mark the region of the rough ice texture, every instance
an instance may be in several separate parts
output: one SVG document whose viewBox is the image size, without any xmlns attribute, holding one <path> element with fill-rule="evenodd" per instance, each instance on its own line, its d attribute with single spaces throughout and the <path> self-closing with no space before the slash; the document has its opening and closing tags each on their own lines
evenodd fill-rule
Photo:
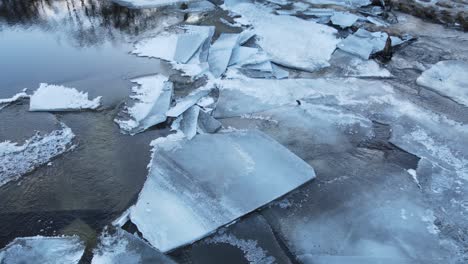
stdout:
<svg viewBox="0 0 468 264">
<path fill-rule="evenodd" d="M 339 41 L 336 37 L 336 30 L 325 25 L 318 24 L 312 21 L 307 21 L 296 17 L 276 15 L 272 14 L 270 9 L 259 4 L 254 4 L 233 0 L 226 0 L 224 6 L 225 9 L 232 11 L 242 16 L 238 21 L 251 24 L 257 36 L 257 42 L 262 48 L 271 58 L 272 62 L 285 66 L 305 70 L 312 71 L 329 66 L 328 61 L 336 46 Z"/>
<path fill-rule="evenodd" d="M 74 135 L 71 129 L 62 124 L 62 129 L 53 131 L 46 135 L 37 134 L 24 142 L 22 145 L 8 141 L 0 142 L 0 186 L 17 179 L 21 176 L 33 170 L 37 167 L 47 163 L 55 157 L 69 150 L 71 146 Z"/>
<path fill-rule="evenodd" d="M 166 264 L 176 264 L 172 260 L 157 250 L 151 247 L 139 238 L 118 228 L 112 233 L 110 231 L 104 230 L 99 239 L 99 244 L 93 251 L 94 255 L 91 264 L 113 264 L 117 263 L 126 264 L 151 263 Z"/>
<path fill-rule="evenodd" d="M 84 243 L 77 237 L 47 237 L 38 236 L 34 237 L 17 238 L 3 249 L 0 252 L 0 263 L 11 264 L 41 263 L 54 264 L 76 264 L 80 261 L 85 249 Z"/>
<path fill-rule="evenodd" d="M 125 133 L 135 134 L 144 131 L 150 127 L 163 122 L 166 121 L 166 112 L 170 106 L 172 95 L 173 86 L 171 82 L 169 82 L 167 77 L 157 74 L 138 78 L 131 80 L 138 85 L 131 88 L 134 94 L 129 97 L 135 101 L 133 106 L 126 106 L 125 113 L 128 114 L 130 119 L 116 118 L 115 121 Z"/>
<path fill-rule="evenodd" d="M 24 98 L 29 98 L 29 95 L 24 92 L 26 91 L 22 91 L 22 92 L 16 94 L 9 98 L 6 98 L 0 99 L 0 110 L 2 109 L 11 103 Z"/>
<path fill-rule="evenodd" d="M 179 3 L 190 2 L 199 1 L 197 0 L 111 0 L 121 5 L 126 6 L 130 8 L 151 8 L 177 4 Z"/>
<path fill-rule="evenodd" d="M 142 233 L 144 238 L 155 247 L 166 252 L 204 237 L 219 228 L 279 197 L 315 177 L 314 169 L 288 150 L 261 132 L 252 131 L 197 135 L 191 140 L 187 140 L 176 133 L 164 139 L 158 139 L 151 143 L 154 147 L 153 158 L 150 165 L 150 172 L 136 204 L 130 208 L 130 219 Z"/>
<path fill-rule="evenodd" d="M 418 84 L 429 88 L 451 98 L 455 101 L 468 107 L 468 62 L 462 61 L 441 61 L 432 66 L 431 68 L 423 72 L 421 76 L 417 80 Z"/>
<path fill-rule="evenodd" d="M 81 92 L 73 88 L 69 88 L 64 86 L 41 83 L 39 87 L 30 97 L 30 111 L 69 111 L 87 109 L 97 109 L 100 105 L 101 96 L 91 100 L 88 99 L 88 93 Z"/>
</svg>

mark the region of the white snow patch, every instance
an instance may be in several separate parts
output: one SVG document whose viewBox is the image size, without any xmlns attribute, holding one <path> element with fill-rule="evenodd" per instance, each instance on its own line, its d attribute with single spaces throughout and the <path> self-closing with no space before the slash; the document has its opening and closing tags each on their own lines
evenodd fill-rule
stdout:
<svg viewBox="0 0 468 264">
<path fill-rule="evenodd" d="M 87 109 L 95 109 L 99 107 L 101 98 L 100 96 L 92 100 L 88 100 L 88 93 L 78 91 L 74 88 L 71 88 L 59 85 L 54 85 L 43 83 L 41 83 L 39 87 L 30 97 L 30 111 L 69 111 Z"/>
</svg>

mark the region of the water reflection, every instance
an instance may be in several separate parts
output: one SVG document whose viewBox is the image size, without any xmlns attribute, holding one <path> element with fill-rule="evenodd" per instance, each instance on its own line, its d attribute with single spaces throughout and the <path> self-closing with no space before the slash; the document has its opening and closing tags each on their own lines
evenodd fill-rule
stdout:
<svg viewBox="0 0 468 264">
<path fill-rule="evenodd" d="M 122 41 L 122 38 L 138 35 L 150 29 L 158 28 L 162 24 L 161 17 L 165 12 L 157 9 L 130 9 L 118 5 L 108 0 L 101 1 L 93 0 L 0 0 L 0 31 L 7 27 L 21 27 L 25 28 L 34 27 L 38 27 L 46 31 L 61 31 L 67 34 L 70 39 L 74 44 L 82 47 L 94 45 L 102 43 L 106 40 L 114 41 Z M 172 16 L 177 16 L 173 12 Z"/>
</svg>

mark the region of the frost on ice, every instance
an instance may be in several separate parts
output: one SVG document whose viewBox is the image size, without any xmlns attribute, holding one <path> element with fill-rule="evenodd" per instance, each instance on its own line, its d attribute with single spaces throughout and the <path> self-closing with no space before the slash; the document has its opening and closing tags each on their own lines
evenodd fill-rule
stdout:
<svg viewBox="0 0 468 264">
<path fill-rule="evenodd" d="M 158 74 L 137 78 L 131 81 L 138 84 L 132 88 L 134 94 L 130 96 L 134 101 L 133 106 L 126 106 L 125 112 L 128 116 L 127 118 L 121 117 L 115 119 L 115 121 L 120 127 L 124 131 L 131 134 L 135 134 L 143 131 L 153 126 L 166 121 L 166 113 L 170 106 L 173 90 L 173 86 L 171 82 L 169 82 L 167 77 Z"/>
<path fill-rule="evenodd" d="M 417 84 L 427 87 L 453 99 L 455 101 L 468 107 L 468 63 L 463 61 L 442 61 L 437 63 L 429 69 L 423 72 L 423 73 L 417 80 Z"/>
<path fill-rule="evenodd" d="M 84 243 L 77 237 L 47 237 L 38 236 L 34 237 L 17 238 L 3 249 L 0 252 L 0 263 L 11 264 L 41 263 L 54 264 L 76 264 L 80 261 L 85 249 Z"/>
<path fill-rule="evenodd" d="M 93 251 L 93 255 L 92 264 L 112 264 L 116 263 L 129 264 L 145 263 L 176 264 L 171 259 L 155 249 L 151 247 L 142 240 L 134 235 L 124 231 L 117 227 L 113 232 L 109 231 L 106 228 L 99 238 L 99 244 Z"/>
<path fill-rule="evenodd" d="M 88 99 L 88 93 L 81 92 L 73 88 L 69 88 L 64 86 L 41 83 L 39 87 L 30 97 L 30 111 L 69 111 L 87 109 L 97 109 L 100 105 L 101 96 L 91 100 Z"/>
<path fill-rule="evenodd" d="M 247 2 L 234 0 L 226 0 L 223 7 L 242 16 L 238 21 L 251 24 L 257 37 L 259 46 L 271 57 L 272 62 L 288 67 L 311 71 L 329 66 L 328 60 L 335 49 L 339 39 L 336 38 L 336 30 L 325 25 L 318 24 L 312 21 L 308 21 L 292 16 L 273 15 L 270 9 L 259 4 L 252 4 Z"/>
<path fill-rule="evenodd" d="M 74 135 L 70 128 L 62 124 L 62 129 L 53 131 L 46 135 L 37 134 L 24 142 L 22 145 L 8 141 L 0 142 L 0 186 L 17 179 L 22 175 L 32 171 L 37 167 L 47 163 L 55 157 L 69 150 L 71 146 Z"/>
<path fill-rule="evenodd" d="M 212 134 L 201 134 L 188 141 L 178 133 L 164 138 L 155 140 L 152 144 L 154 148 L 149 174 L 136 204 L 129 209 L 129 218 L 138 228 L 146 240 L 161 251 L 166 252 L 204 237 L 219 228 L 281 196 L 315 177 L 313 168 L 282 146 L 261 132 L 253 130 Z"/>
</svg>

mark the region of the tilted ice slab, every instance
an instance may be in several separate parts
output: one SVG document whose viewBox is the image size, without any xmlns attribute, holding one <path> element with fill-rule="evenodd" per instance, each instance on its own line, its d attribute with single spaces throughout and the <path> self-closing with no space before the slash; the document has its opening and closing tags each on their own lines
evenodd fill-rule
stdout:
<svg viewBox="0 0 468 264">
<path fill-rule="evenodd" d="M 172 96 L 173 86 L 171 82 L 169 82 L 167 77 L 158 74 L 134 79 L 131 81 L 139 85 L 133 87 L 132 90 L 134 95 L 129 96 L 136 101 L 133 106 L 127 106 L 125 111 L 130 117 L 130 119 L 116 119 L 114 120 L 120 127 L 124 131 L 131 134 L 135 134 L 144 131 L 150 127 L 163 122 L 166 121 L 166 112 L 170 106 Z"/>
<path fill-rule="evenodd" d="M 218 77 L 225 72 L 226 69 L 229 64 L 233 49 L 234 49 L 238 42 L 239 34 L 233 34 L 223 33 L 210 48 L 209 52 L 208 61 L 210 66 L 210 70 L 214 77 Z"/>
<path fill-rule="evenodd" d="M 197 131 L 199 115 L 200 111 L 200 107 L 196 105 L 194 105 L 188 109 L 174 121 L 171 127 L 174 130 L 179 130 L 189 139 L 191 139 L 196 135 Z"/>
<path fill-rule="evenodd" d="M 11 103 L 21 99 L 24 98 L 29 98 L 29 95 L 24 91 L 27 89 L 25 89 L 21 92 L 16 94 L 9 98 L 6 98 L 0 99 L 0 110 L 2 109 Z"/>
<path fill-rule="evenodd" d="M 312 21 L 307 21 L 296 17 L 276 15 L 272 14 L 270 9 L 259 4 L 254 4 L 246 2 L 233 0 L 227 0 L 223 7 L 242 16 L 240 19 L 235 19 L 240 22 L 252 24 L 253 30 L 257 36 L 257 42 L 262 48 L 271 58 L 272 62 L 288 67 L 311 71 L 329 66 L 328 60 L 335 49 L 339 41 L 336 37 L 336 30 L 325 25 L 318 24 Z"/>
<path fill-rule="evenodd" d="M 78 237 L 47 237 L 38 236 L 34 237 L 17 238 L 3 249 L 0 252 L 0 263 L 16 264 L 35 263 L 60 264 L 77 264 L 80 260 L 85 250 L 85 246 Z"/>
<path fill-rule="evenodd" d="M 172 5 L 180 3 L 191 2 L 198 1 L 196 0 L 112 0 L 115 2 L 124 6 L 126 6 L 130 8 L 151 8 L 169 5 Z M 197 0 L 200 1 L 202 0 Z"/>
<path fill-rule="evenodd" d="M 81 92 L 73 88 L 69 88 L 64 86 L 41 83 L 39 87 L 30 97 L 30 111 L 69 111 L 87 109 L 95 109 L 99 107 L 101 98 L 100 96 L 92 100 L 88 100 L 88 93 Z"/>
<path fill-rule="evenodd" d="M 37 167 L 46 163 L 55 157 L 69 150 L 74 136 L 73 131 L 62 123 L 62 129 L 58 130 L 55 130 L 44 136 L 37 134 L 29 139 L 22 145 L 8 141 L 0 142 L 0 186 L 17 179 L 22 175 L 32 171 Z"/>
<path fill-rule="evenodd" d="M 208 70 L 208 51 L 215 28 L 212 26 L 199 26 L 185 25 L 185 26 L 174 28 L 170 31 L 166 31 L 154 37 L 142 40 L 136 44 L 132 53 L 144 57 L 152 57 L 162 59 L 171 62 L 174 68 L 183 71 L 186 75 L 196 77 L 204 73 Z"/>
<path fill-rule="evenodd" d="M 368 59 L 370 55 L 383 50 L 385 46 L 388 37 L 389 37 L 387 33 L 381 32 L 370 32 L 364 29 L 360 29 L 354 33 L 355 34 L 350 35 L 338 44 L 338 48 L 342 50 L 360 57 L 364 59 Z M 390 37 L 392 42 L 392 46 L 398 45 L 404 42 L 400 38 L 396 37 Z"/>
<path fill-rule="evenodd" d="M 372 1 L 368 0 L 307 0 L 305 1 L 312 4 L 323 5 L 336 5 L 343 6 L 358 7 L 370 5 Z"/>
<path fill-rule="evenodd" d="M 188 141 L 180 134 L 175 134 L 153 141 L 153 156 L 148 177 L 135 205 L 129 209 L 129 217 L 147 241 L 160 250 L 166 252 L 204 237 L 219 228 L 281 196 L 315 177 L 313 168 L 278 143 L 259 131 L 254 130 L 223 133 L 198 135 Z"/>
<path fill-rule="evenodd" d="M 468 107 L 468 62 L 460 61 L 440 61 L 427 70 L 423 72 L 421 76 L 417 80 L 417 84 L 427 87 L 453 99 L 455 101 Z"/>
<path fill-rule="evenodd" d="M 117 228 L 112 234 L 108 231 L 106 229 L 100 237 L 100 242 L 97 247 L 93 251 L 94 255 L 91 264 L 112 264 L 116 263 L 129 264 L 145 263 L 176 264 L 172 260 L 157 250 L 151 247 L 139 238 L 119 228 Z"/>
<path fill-rule="evenodd" d="M 341 27 L 342 28 L 346 28 L 352 26 L 359 18 L 360 17 L 351 13 L 345 12 L 335 12 L 330 18 L 332 23 Z"/>
</svg>

